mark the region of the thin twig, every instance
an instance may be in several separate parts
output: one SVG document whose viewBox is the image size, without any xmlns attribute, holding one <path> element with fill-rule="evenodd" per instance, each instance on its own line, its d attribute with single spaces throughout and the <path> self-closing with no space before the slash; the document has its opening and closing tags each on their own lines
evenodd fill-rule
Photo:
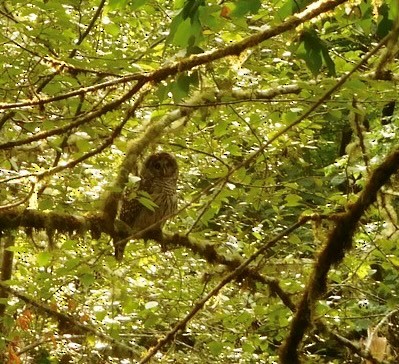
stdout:
<svg viewBox="0 0 399 364">
<path fill-rule="evenodd" d="M 169 331 L 163 338 L 159 339 L 156 345 L 149 349 L 148 353 L 138 362 L 141 364 L 147 363 L 163 346 L 172 340 L 178 331 L 184 329 L 189 321 L 204 307 L 207 301 L 218 294 L 222 288 L 242 274 L 252 262 L 282 239 L 306 223 L 310 219 L 305 217 L 304 217 L 269 241 L 261 248 L 246 260 L 233 271 L 228 274 L 204 297 L 196 302 L 192 310 Z"/>
</svg>

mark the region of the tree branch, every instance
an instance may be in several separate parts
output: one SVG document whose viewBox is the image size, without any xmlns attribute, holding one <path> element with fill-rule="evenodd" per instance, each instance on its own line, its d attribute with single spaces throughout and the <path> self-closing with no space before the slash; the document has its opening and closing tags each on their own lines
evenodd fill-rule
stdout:
<svg viewBox="0 0 399 364">
<path fill-rule="evenodd" d="M 218 294 L 222 288 L 232 281 L 239 278 L 241 276 L 248 270 L 249 265 L 279 241 L 304 224 L 311 218 L 304 217 L 269 241 L 261 248 L 246 260 L 242 260 L 238 266 L 233 271 L 228 274 L 206 295 L 195 303 L 193 309 L 168 332 L 163 338 L 159 339 L 156 345 L 149 349 L 148 353 L 138 362 L 141 364 L 147 363 L 163 346 L 172 341 L 178 331 L 184 329 L 189 321 L 194 318 L 197 313 L 204 307 L 207 301 Z"/>
<path fill-rule="evenodd" d="M 15 241 L 15 237 L 11 234 L 5 233 L 7 234 L 1 234 L 2 242 L 1 247 L 0 245 L 2 255 L 0 278 L 0 283 L 7 281 L 12 278 L 13 260 L 14 252 L 8 249 L 13 246 Z M 7 336 L 6 329 L 6 325 L 4 325 L 4 317 L 6 310 L 7 304 L 3 302 L 0 305 L 0 332 L 5 337 Z M 8 297 L 8 293 L 6 289 L 0 288 L 0 299 L 5 301 Z"/>
<path fill-rule="evenodd" d="M 320 0 L 300 13 L 298 13 L 288 18 L 278 25 L 272 28 L 267 28 L 237 42 L 222 48 L 196 55 L 192 55 L 172 64 L 148 73 L 146 72 L 129 75 L 119 79 L 92 86 L 79 89 L 69 93 L 45 99 L 24 101 L 10 104 L 0 103 L 0 109 L 11 109 L 41 105 L 79 95 L 83 93 L 92 92 L 107 87 L 118 84 L 123 84 L 135 80 L 145 82 L 157 83 L 169 77 L 181 72 L 189 70 L 201 65 L 209 63 L 227 56 L 238 55 L 242 52 L 284 32 L 294 29 L 298 26 L 324 13 L 332 10 L 339 5 L 346 2 L 348 0 Z"/>
<path fill-rule="evenodd" d="M 79 126 L 89 122 L 94 119 L 107 113 L 117 108 L 126 101 L 132 98 L 143 86 L 145 82 L 137 82 L 132 88 L 121 97 L 110 103 L 103 106 L 103 107 L 96 111 L 91 112 L 85 116 L 82 117 L 71 123 L 61 127 L 38 133 L 32 136 L 27 138 L 14 141 L 7 142 L 0 145 L 0 150 L 5 149 L 10 149 L 16 146 L 27 144 L 44 139 L 54 135 L 58 135 L 70 130 L 77 128 Z"/>
<path fill-rule="evenodd" d="M 344 257 L 346 252 L 352 248 L 352 239 L 360 218 L 365 212 L 376 200 L 378 191 L 388 182 L 390 178 L 399 168 L 399 147 L 386 157 L 386 158 L 374 171 L 371 175 L 364 189 L 354 204 L 347 207 L 347 212 L 335 216 L 335 225 L 328 238 L 326 245 L 317 258 L 311 277 L 305 290 L 295 316 L 292 322 L 290 331 L 280 351 L 280 362 L 283 364 L 295 364 L 300 363 L 298 355 L 298 347 L 305 333 L 312 323 L 312 313 L 316 302 L 326 290 L 328 273 L 332 266 L 340 263 Z"/>
<path fill-rule="evenodd" d="M 100 15 L 105 5 L 105 0 L 101 0 L 101 1 L 93 17 L 92 18 L 90 23 L 82 34 L 80 34 L 79 38 L 76 44 L 79 45 L 83 42 L 83 40 L 87 37 L 94 26 Z M 57 71 L 50 75 L 46 77 L 45 78 L 41 83 L 36 91 L 37 93 L 41 92 L 48 83 L 58 74 L 62 71 L 62 68 L 58 68 Z M 74 48 L 69 55 L 68 58 L 73 58 L 76 54 L 78 48 Z"/>
<path fill-rule="evenodd" d="M 25 295 L 10 287 L 2 282 L 0 282 L 0 288 L 39 310 L 54 318 L 58 321 L 66 322 L 75 327 L 78 328 L 84 332 L 94 335 L 108 342 L 117 347 L 130 354 L 132 358 L 137 358 L 139 353 L 130 346 L 122 343 L 108 335 L 104 334 L 98 329 L 88 325 L 82 323 L 77 320 L 71 315 L 69 315 L 56 311 L 49 306 L 43 303 L 37 301 Z"/>
<path fill-rule="evenodd" d="M 84 216 L 74 215 L 56 212 L 46 212 L 29 209 L 16 208 L 4 211 L 0 211 L 0 231 L 14 230 L 21 227 L 26 228 L 31 228 L 39 230 L 45 230 L 49 228 L 67 234 L 77 233 L 83 235 L 89 231 L 94 238 L 99 238 L 102 233 L 113 236 L 113 226 L 106 220 L 102 214 Z M 205 259 L 211 264 L 220 264 L 229 268 L 229 270 L 236 270 L 243 262 L 243 258 L 238 255 L 231 257 L 219 253 L 214 245 L 210 243 L 192 238 L 186 235 L 164 233 L 162 237 L 157 237 L 156 241 L 163 246 L 175 247 L 180 246 L 190 249 L 193 253 L 198 255 Z M 239 280 L 245 279 L 251 282 L 260 282 L 268 285 L 271 291 L 277 295 L 290 310 L 295 311 L 295 306 L 288 295 L 282 290 L 277 279 L 263 276 L 254 269 L 245 266 L 238 277 Z M 272 242 L 266 243 L 267 247 L 265 251 L 271 248 L 278 240 L 276 237 Z M 307 218 L 298 225 L 303 225 Z"/>
</svg>

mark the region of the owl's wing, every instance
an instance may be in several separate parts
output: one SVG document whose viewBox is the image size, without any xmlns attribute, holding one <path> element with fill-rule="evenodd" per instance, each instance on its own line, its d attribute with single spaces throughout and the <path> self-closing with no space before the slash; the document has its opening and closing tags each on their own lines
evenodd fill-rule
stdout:
<svg viewBox="0 0 399 364">
<path fill-rule="evenodd" d="M 122 197 L 120 211 L 115 223 L 116 237 L 114 238 L 115 258 L 120 262 L 123 258 L 124 251 L 128 241 L 121 242 L 126 238 L 133 233 L 133 228 L 135 224 L 137 217 L 141 214 L 143 207 L 137 199 L 132 195 L 133 189 L 126 189 Z"/>
<path fill-rule="evenodd" d="M 144 206 L 136 199 L 132 189 L 127 189 L 124 193 L 122 198 L 120 211 L 119 214 L 119 219 L 126 223 L 129 227 L 133 228 L 135 221 L 137 217 L 141 212 Z"/>
</svg>

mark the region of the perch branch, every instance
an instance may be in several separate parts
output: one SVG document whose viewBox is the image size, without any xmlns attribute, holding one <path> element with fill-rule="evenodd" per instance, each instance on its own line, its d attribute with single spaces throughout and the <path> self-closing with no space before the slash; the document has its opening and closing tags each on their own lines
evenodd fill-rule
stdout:
<svg viewBox="0 0 399 364">
<path fill-rule="evenodd" d="M 84 216 L 74 215 L 56 212 L 46 212 L 29 209 L 15 208 L 4 211 L 0 211 L 0 231 L 3 231 L 20 228 L 31 228 L 39 230 L 44 230 L 49 227 L 62 233 L 69 234 L 78 233 L 82 235 L 86 232 L 90 232 L 94 238 L 99 238 L 102 232 L 112 236 L 113 228 L 104 218 L 102 214 Z M 165 233 L 164 235 L 155 241 L 164 246 L 174 247 L 179 246 L 189 249 L 194 253 L 204 258 L 211 264 L 221 264 L 233 271 L 242 264 L 244 259 L 239 256 L 228 257 L 218 252 L 216 248 L 213 244 L 195 239 L 186 235 Z M 240 279 L 244 279 L 255 282 L 257 281 L 268 285 L 271 291 L 276 294 L 289 309 L 295 311 L 295 306 L 288 295 L 280 288 L 278 280 L 269 277 L 265 277 L 260 274 L 254 269 L 247 267 L 241 273 Z M 272 246 L 269 242 L 268 249 Z M 136 233 L 135 238 L 140 237 Z"/>
</svg>

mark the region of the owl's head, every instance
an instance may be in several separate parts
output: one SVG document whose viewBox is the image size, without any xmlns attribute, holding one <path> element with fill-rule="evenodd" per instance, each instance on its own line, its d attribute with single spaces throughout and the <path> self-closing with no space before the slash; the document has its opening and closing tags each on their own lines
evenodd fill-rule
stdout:
<svg viewBox="0 0 399 364">
<path fill-rule="evenodd" d="M 148 156 L 144 163 L 142 170 L 142 175 L 144 175 L 148 178 L 150 174 L 153 177 L 169 178 L 173 177 L 177 179 L 178 177 L 178 166 L 177 162 L 175 158 L 172 154 L 165 152 L 160 152 Z"/>
</svg>

